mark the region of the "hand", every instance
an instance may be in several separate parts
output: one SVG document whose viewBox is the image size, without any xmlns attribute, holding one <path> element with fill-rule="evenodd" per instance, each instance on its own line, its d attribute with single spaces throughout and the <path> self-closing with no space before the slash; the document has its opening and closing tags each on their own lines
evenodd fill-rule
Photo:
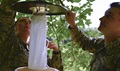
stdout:
<svg viewBox="0 0 120 71">
<path fill-rule="evenodd" d="M 51 41 L 49 41 L 48 46 L 48 48 L 53 49 L 54 52 L 59 52 L 58 46 L 53 42 Z"/>
<path fill-rule="evenodd" d="M 75 21 L 76 14 L 74 13 L 70 10 L 68 10 L 65 15 L 66 20 L 69 24 L 71 28 L 74 28 L 76 26 Z"/>
</svg>

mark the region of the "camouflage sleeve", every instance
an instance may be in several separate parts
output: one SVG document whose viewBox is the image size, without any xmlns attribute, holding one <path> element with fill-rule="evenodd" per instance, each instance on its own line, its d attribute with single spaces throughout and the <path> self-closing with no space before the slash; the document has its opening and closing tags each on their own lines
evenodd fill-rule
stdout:
<svg viewBox="0 0 120 71">
<path fill-rule="evenodd" d="M 6 32 L 5 26 L 1 21 L 0 23 L 0 44 L 5 40 Z"/>
<path fill-rule="evenodd" d="M 120 71 L 120 57 L 119 60 L 117 62 L 117 67 L 116 71 Z"/>
<path fill-rule="evenodd" d="M 27 66 L 28 64 L 28 52 L 26 48 L 25 49 L 26 45 L 26 44 L 16 36 L 14 30 L 14 26 L 10 27 L 9 26 L 9 31 L 6 32 L 6 36 L 4 36 L 5 38 L 4 42 L 3 40 L 0 46 L 0 71 L 13 71 L 17 68 L 23 66 Z"/>
<path fill-rule="evenodd" d="M 51 60 L 49 57 L 48 61 L 48 65 L 51 67 L 58 69 L 59 71 L 63 71 L 63 68 L 61 55 L 60 53 L 55 53 L 53 52 Z"/>
<path fill-rule="evenodd" d="M 80 46 L 78 47 L 82 47 L 83 50 L 86 50 L 93 53 L 93 51 L 94 53 L 97 48 L 98 50 L 98 48 L 103 46 L 104 45 L 104 41 L 103 38 L 92 38 L 88 37 L 77 27 L 76 27 L 73 29 L 72 30 L 69 26 L 68 28 L 70 29 L 70 33 L 73 41 L 75 42 Z"/>
</svg>

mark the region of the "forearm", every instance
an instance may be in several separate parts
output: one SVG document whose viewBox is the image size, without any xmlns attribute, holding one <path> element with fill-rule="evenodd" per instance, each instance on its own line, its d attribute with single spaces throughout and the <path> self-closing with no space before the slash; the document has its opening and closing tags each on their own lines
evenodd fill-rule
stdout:
<svg viewBox="0 0 120 71">
<path fill-rule="evenodd" d="M 61 56 L 60 52 L 55 53 L 57 52 L 53 52 L 52 59 L 50 59 L 48 60 L 48 64 L 49 66 L 57 69 L 61 71 L 63 71 L 62 59 Z"/>
<path fill-rule="evenodd" d="M 97 47 L 99 47 L 99 45 L 101 45 L 103 43 L 101 39 L 89 38 L 77 26 L 75 28 L 73 28 L 72 29 L 69 27 L 70 30 L 70 34 L 71 34 L 72 40 L 79 45 L 79 47 L 81 47 L 83 50 L 86 50 L 90 52 L 94 52 L 97 49 Z M 101 42 L 99 43 L 99 42 Z M 98 44 L 100 44 L 98 45 Z M 102 42 L 102 43 L 101 43 Z M 97 45 L 96 44 L 97 44 Z"/>
</svg>

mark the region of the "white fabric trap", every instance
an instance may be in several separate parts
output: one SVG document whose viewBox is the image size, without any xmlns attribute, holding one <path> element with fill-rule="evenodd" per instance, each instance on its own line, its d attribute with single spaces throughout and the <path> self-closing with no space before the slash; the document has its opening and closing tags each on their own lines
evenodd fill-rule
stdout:
<svg viewBox="0 0 120 71">
<path fill-rule="evenodd" d="M 47 64 L 47 54 L 46 39 L 47 25 L 47 17 L 44 15 L 33 15 L 31 18 L 31 22 L 30 37 L 30 45 L 29 50 L 30 48 L 29 52 L 28 67 L 20 67 L 14 70 L 17 71 L 60 71 L 54 68 L 49 67 Z"/>
<path fill-rule="evenodd" d="M 46 39 L 46 35 L 47 27 L 46 29 L 47 23 L 47 19 L 45 15 L 36 15 L 34 16 L 31 17 L 31 22 L 30 37 L 30 46 L 29 57 L 28 68 L 32 69 L 41 70 L 48 68 L 47 67 L 47 54 Z"/>
</svg>

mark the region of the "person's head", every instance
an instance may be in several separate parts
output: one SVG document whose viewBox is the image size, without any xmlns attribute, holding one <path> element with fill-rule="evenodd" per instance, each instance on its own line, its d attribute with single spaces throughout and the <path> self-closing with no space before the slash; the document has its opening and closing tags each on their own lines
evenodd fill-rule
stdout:
<svg viewBox="0 0 120 71">
<path fill-rule="evenodd" d="M 105 35 L 114 34 L 114 35 L 119 32 L 120 35 L 120 2 L 115 2 L 110 4 L 110 8 L 106 11 L 104 16 L 100 18 L 100 26 L 98 28 L 99 32 L 100 31 Z"/>
<path fill-rule="evenodd" d="M 18 19 L 15 23 L 15 33 L 17 36 L 21 35 L 25 34 L 23 35 L 28 35 L 29 37 L 30 33 L 30 24 L 31 22 L 29 18 L 25 17 L 22 17 Z"/>
</svg>

